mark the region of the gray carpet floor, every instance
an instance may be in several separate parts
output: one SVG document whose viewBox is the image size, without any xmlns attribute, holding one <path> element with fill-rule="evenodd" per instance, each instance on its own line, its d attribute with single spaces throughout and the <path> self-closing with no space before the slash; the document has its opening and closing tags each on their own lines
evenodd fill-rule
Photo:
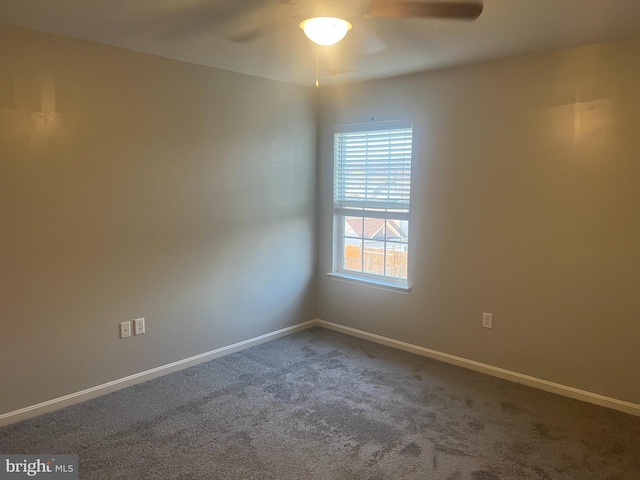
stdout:
<svg viewBox="0 0 640 480">
<path fill-rule="evenodd" d="M 370 479 L 438 479 L 449 480 L 548 479 L 640 480 L 640 418 L 572 400 L 319 328 L 314 328 L 73 406 L 0 429 L 0 453 L 78 453 L 81 479 Z"/>
</svg>

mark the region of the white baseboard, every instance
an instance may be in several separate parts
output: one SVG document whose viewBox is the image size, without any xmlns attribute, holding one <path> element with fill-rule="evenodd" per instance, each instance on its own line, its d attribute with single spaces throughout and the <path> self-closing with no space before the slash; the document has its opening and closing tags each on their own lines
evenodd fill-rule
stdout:
<svg viewBox="0 0 640 480">
<path fill-rule="evenodd" d="M 548 381 L 452 355 L 341 325 L 319 319 L 315 319 L 194 356 L 67 395 L 0 415 L 0 427 L 30 418 L 140 383 L 217 358 L 225 356 L 275 339 L 317 326 L 431 358 L 479 372 L 575 399 L 624 412 L 636 416 L 640 416 L 640 405 L 608 397 Z"/>
<path fill-rule="evenodd" d="M 75 404 L 161 376 L 246 349 L 266 342 L 310 328 L 317 325 L 317 320 L 312 320 L 288 327 L 256 337 L 230 345 L 132 375 L 67 395 L 0 415 L 0 426 L 7 425 Z"/>
<path fill-rule="evenodd" d="M 612 398 L 515 372 L 419 346 L 345 326 L 322 320 L 316 320 L 314 326 L 318 326 L 402 350 L 417 354 L 462 367 L 553 393 L 624 412 L 636 416 L 640 416 L 640 405 L 633 403 Z"/>
</svg>

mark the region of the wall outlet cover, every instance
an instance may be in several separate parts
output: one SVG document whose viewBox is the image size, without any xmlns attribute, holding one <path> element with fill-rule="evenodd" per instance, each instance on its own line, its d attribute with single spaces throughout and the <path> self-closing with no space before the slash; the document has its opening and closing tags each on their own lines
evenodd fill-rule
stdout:
<svg viewBox="0 0 640 480">
<path fill-rule="evenodd" d="M 139 318 L 134 320 L 134 334 L 136 335 L 140 335 L 145 333 L 145 319 L 143 318 Z"/>
<path fill-rule="evenodd" d="M 131 336 L 131 322 L 127 321 L 128 322 L 124 322 L 120 323 L 120 337 L 121 339 L 126 338 Z"/>
</svg>

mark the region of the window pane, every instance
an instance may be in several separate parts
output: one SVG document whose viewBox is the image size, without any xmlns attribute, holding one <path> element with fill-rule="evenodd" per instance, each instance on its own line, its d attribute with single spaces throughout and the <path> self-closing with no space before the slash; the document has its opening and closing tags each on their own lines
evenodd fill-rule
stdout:
<svg viewBox="0 0 640 480">
<path fill-rule="evenodd" d="M 385 225 L 385 236 L 386 240 L 404 242 L 408 240 L 408 220 L 387 219 Z"/>
<path fill-rule="evenodd" d="M 345 234 L 347 222 L 350 226 L 357 226 L 358 232 L 363 235 L 363 241 L 349 238 L 344 238 L 345 246 L 345 269 L 376 275 L 389 276 L 396 278 L 406 278 L 407 262 L 407 237 L 408 221 L 373 217 L 345 217 L 349 220 L 345 222 Z M 347 245 L 352 245 L 348 249 Z"/>
<path fill-rule="evenodd" d="M 343 232 L 345 237 L 355 237 L 362 238 L 363 230 L 363 218 L 361 217 L 345 216 L 344 219 Z"/>
<path fill-rule="evenodd" d="M 384 242 L 385 236 L 385 219 L 383 218 L 366 217 L 363 219 L 364 227 L 364 234 L 363 236 L 365 241 L 374 242 Z"/>
<path fill-rule="evenodd" d="M 386 275 L 391 277 L 402 278 L 407 278 L 408 252 L 408 245 L 404 243 L 387 242 L 386 247 Z"/>
<path fill-rule="evenodd" d="M 362 271 L 362 240 L 349 238 L 344 238 L 343 265 L 343 269 L 360 272 Z"/>
<path fill-rule="evenodd" d="M 377 241 L 365 241 L 364 254 L 364 266 L 363 271 L 370 274 L 383 275 L 385 274 L 384 256 L 384 242 Z"/>
</svg>

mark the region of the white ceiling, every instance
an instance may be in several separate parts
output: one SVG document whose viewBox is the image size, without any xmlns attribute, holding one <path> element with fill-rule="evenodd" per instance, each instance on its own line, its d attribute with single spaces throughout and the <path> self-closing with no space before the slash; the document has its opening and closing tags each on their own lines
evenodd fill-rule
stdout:
<svg viewBox="0 0 640 480">
<path fill-rule="evenodd" d="M 315 81 L 316 49 L 299 28 L 297 23 L 324 0 L 0 0 L 0 22 L 121 47 L 184 61 L 302 85 L 313 85 Z M 358 71 L 335 76 L 320 74 L 321 84 L 378 78 L 507 56 L 640 37 L 640 0 L 484 0 L 484 11 L 476 22 L 432 19 L 375 19 L 362 16 L 367 0 L 333 0 L 353 24 L 353 29 L 337 47 L 320 47 L 320 69 L 331 70 L 335 50 L 335 66 Z M 255 28 L 268 28 L 268 32 L 251 41 L 234 43 L 227 38 L 252 32 Z"/>
</svg>

